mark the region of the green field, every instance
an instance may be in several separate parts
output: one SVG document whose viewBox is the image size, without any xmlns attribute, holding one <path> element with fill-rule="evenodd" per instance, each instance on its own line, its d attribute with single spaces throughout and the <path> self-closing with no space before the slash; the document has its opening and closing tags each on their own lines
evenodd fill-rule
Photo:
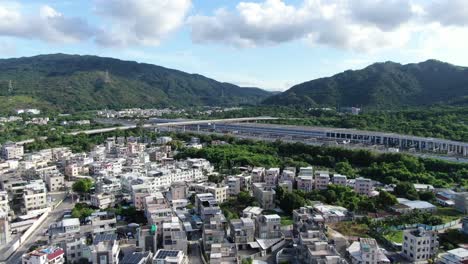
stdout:
<svg viewBox="0 0 468 264">
<path fill-rule="evenodd" d="M 403 241 L 403 231 L 399 230 L 401 231 L 390 231 L 384 235 L 385 238 L 390 241 L 397 243 L 402 243 Z"/>
<path fill-rule="evenodd" d="M 368 225 L 364 224 L 355 223 L 355 222 L 348 221 L 346 222 L 341 222 L 330 224 L 329 226 L 336 231 L 346 236 L 347 236 L 368 237 L 368 233 L 369 229 Z"/>
<path fill-rule="evenodd" d="M 467 215 L 465 215 L 459 212 L 455 209 L 450 207 L 438 207 L 436 212 L 435 215 L 440 217 L 443 219 L 444 223 L 447 223 L 463 217 Z"/>
</svg>

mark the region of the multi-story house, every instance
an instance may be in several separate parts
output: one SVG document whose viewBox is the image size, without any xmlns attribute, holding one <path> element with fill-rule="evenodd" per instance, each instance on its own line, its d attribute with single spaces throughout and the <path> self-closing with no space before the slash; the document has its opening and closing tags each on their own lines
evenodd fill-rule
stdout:
<svg viewBox="0 0 468 264">
<path fill-rule="evenodd" d="M 422 227 L 417 229 L 409 230 L 405 230 L 403 235 L 403 239 L 402 254 L 413 263 L 425 263 L 429 259 L 436 255 L 439 246 L 438 239 L 436 232 L 432 231 L 424 230 Z"/>
<path fill-rule="evenodd" d="M 43 248 L 37 249 L 31 252 L 27 253 L 22 256 L 22 264 L 63 264 L 65 263 L 64 254 L 64 250 L 60 248 L 52 247 L 45 247 Z"/>
<path fill-rule="evenodd" d="M 256 218 L 255 222 L 255 226 L 256 238 L 261 239 L 273 239 L 280 238 L 282 237 L 281 226 L 281 220 L 280 216 L 276 214 L 271 214 L 273 215 L 260 215 Z"/>
<path fill-rule="evenodd" d="M 271 168 L 265 171 L 264 181 L 267 185 L 272 186 L 276 186 L 280 172 L 280 169 L 278 168 Z"/>
<path fill-rule="evenodd" d="M 230 220 L 230 236 L 240 249 L 245 248 L 247 248 L 249 242 L 254 242 L 255 238 L 255 223 L 253 219 L 249 218 L 241 218 L 239 219 L 234 219 Z"/>
<path fill-rule="evenodd" d="M 314 175 L 314 179 L 315 189 L 320 190 L 325 190 L 327 189 L 330 182 L 330 178 L 329 173 L 328 171 L 316 171 Z"/>
<path fill-rule="evenodd" d="M 222 184 L 208 183 L 209 182 L 205 183 L 195 184 L 190 185 L 190 188 L 197 193 L 209 193 L 213 194 L 214 197 L 218 203 L 222 203 L 227 199 L 228 195 L 228 191 L 229 187 Z"/>
<path fill-rule="evenodd" d="M 187 254 L 187 235 L 183 229 L 182 225 L 177 217 L 172 217 L 171 221 L 162 223 L 162 244 L 164 249 L 169 250 L 175 250 L 182 251 Z"/>
<path fill-rule="evenodd" d="M 209 193 L 204 193 L 200 194 L 195 195 L 195 207 L 202 220 L 212 218 L 210 217 L 214 216 L 218 215 L 222 213 L 217 201 L 216 200 L 213 194 Z"/>
<path fill-rule="evenodd" d="M 61 174 L 46 174 L 45 177 L 45 181 L 49 192 L 56 192 L 61 190 L 65 187 L 64 182 L 64 176 Z"/>
<path fill-rule="evenodd" d="M 225 181 L 228 187 L 227 191 L 229 196 L 235 196 L 239 194 L 241 190 L 241 183 L 239 178 L 233 176 L 228 176 Z"/>
<path fill-rule="evenodd" d="M 170 250 L 160 249 L 154 255 L 152 264 L 188 264 L 189 262 L 188 257 L 182 251 Z"/>
<path fill-rule="evenodd" d="M 117 234 L 97 234 L 93 240 L 93 245 L 90 246 L 91 254 L 91 262 L 94 263 L 119 264 L 119 260 L 120 248 L 119 243 L 117 240 Z"/>
<path fill-rule="evenodd" d="M 252 185 L 253 195 L 257 201 L 263 209 L 274 209 L 275 207 L 275 197 L 276 193 L 274 189 L 275 189 L 275 186 L 269 186 L 264 183 L 255 183 Z"/>
<path fill-rule="evenodd" d="M 299 176 L 296 178 L 297 184 L 297 189 L 300 190 L 307 192 L 309 192 L 313 190 L 314 186 L 313 176 Z"/>
<path fill-rule="evenodd" d="M 1 156 L 2 158 L 7 160 L 14 159 L 20 159 L 23 157 L 24 153 L 24 149 L 22 145 L 17 145 L 16 143 L 8 142 L 1 147 Z"/>
<path fill-rule="evenodd" d="M 211 250 L 211 245 L 225 242 L 226 235 L 226 231 L 227 221 L 223 214 L 219 214 L 205 220 L 203 227 L 203 236 L 202 234 L 203 242 L 203 248 L 208 255 Z"/>
<path fill-rule="evenodd" d="M 251 177 L 252 183 L 256 183 L 263 182 L 264 180 L 265 172 L 265 168 L 259 167 L 257 167 L 253 169 L 251 173 Z"/>
<path fill-rule="evenodd" d="M 115 214 L 111 212 L 95 212 L 97 213 L 93 213 L 90 217 L 92 226 L 93 234 L 114 234 L 117 229 L 116 227 L 116 223 L 117 223 Z"/>
<path fill-rule="evenodd" d="M 114 207 L 115 203 L 115 196 L 112 194 L 104 193 L 100 193 L 98 194 L 94 194 L 90 196 L 90 201 L 91 205 L 100 209 L 105 209 Z"/>
<path fill-rule="evenodd" d="M 356 193 L 367 196 L 370 196 L 373 190 L 373 184 L 371 179 L 359 177 L 355 179 L 354 190 Z"/>
<path fill-rule="evenodd" d="M 382 250 L 378 245 L 375 239 L 371 238 L 360 238 L 361 241 L 353 242 L 347 250 L 351 259 L 353 264 L 365 264 L 363 263 L 373 264 L 390 263 L 390 261 L 385 255 Z"/>
<path fill-rule="evenodd" d="M 332 180 L 333 184 L 337 185 L 346 186 L 347 184 L 347 176 L 339 174 L 334 174 Z"/>
<path fill-rule="evenodd" d="M 47 207 L 47 193 L 45 185 L 42 180 L 31 181 L 31 182 L 24 186 L 23 195 L 24 204 L 23 213 L 27 213 L 34 210 L 43 209 Z"/>
<path fill-rule="evenodd" d="M 468 213 L 468 192 L 458 192 L 460 193 L 455 193 L 454 197 L 455 207 L 459 212 L 466 214 Z"/>
</svg>

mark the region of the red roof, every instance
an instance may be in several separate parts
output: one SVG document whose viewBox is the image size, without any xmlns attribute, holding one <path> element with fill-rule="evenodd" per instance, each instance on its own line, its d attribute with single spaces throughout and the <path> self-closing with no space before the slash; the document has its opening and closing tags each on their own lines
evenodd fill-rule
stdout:
<svg viewBox="0 0 468 264">
<path fill-rule="evenodd" d="M 52 253 L 47 255 L 48 260 L 50 260 L 54 259 L 59 256 L 63 254 L 64 254 L 64 250 L 62 249 L 57 249 L 56 251 Z"/>
</svg>

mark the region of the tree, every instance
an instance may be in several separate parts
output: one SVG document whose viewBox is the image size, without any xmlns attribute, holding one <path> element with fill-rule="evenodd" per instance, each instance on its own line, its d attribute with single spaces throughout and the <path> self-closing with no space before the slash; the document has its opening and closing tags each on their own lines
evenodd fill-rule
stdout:
<svg viewBox="0 0 468 264">
<path fill-rule="evenodd" d="M 394 189 L 394 194 L 397 196 L 403 197 L 407 198 L 411 200 L 415 200 L 419 199 L 419 196 L 413 184 L 409 182 L 399 182 Z"/>
<path fill-rule="evenodd" d="M 382 208 L 387 208 L 396 204 L 397 204 L 397 200 L 395 196 L 386 191 L 382 190 L 381 190 L 376 198 L 376 202 L 379 207 Z"/>
<path fill-rule="evenodd" d="M 434 193 L 430 191 L 424 191 L 419 193 L 419 198 L 424 201 L 434 201 L 435 199 L 436 198 Z"/>
<path fill-rule="evenodd" d="M 91 215 L 94 211 L 92 208 L 90 208 L 88 204 L 84 203 L 77 203 L 72 210 L 72 214 L 71 212 L 73 218 L 79 218 L 82 220 L 87 217 Z"/>
<path fill-rule="evenodd" d="M 294 192 L 288 193 L 290 192 L 283 193 L 283 197 L 280 201 L 279 205 L 282 210 L 287 214 L 291 214 L 293 210 L 303 206 L 305 205 L 305 199 L 301 196 Z"/>
<path fill-rule="evenodd" d="M 340 174 L 345 175 L 351 178 L 354 178 L 356 175 L 356 171 L 351 165 L 348 161 L 344 161 L 336 163 L 335 167 L 335 171 Z"/>
<path fill-rule="evenodd" d="M 72 189 L 73 191 L 81 194 L 88 193 L 89 193 L 92 188 L 94 184 L 92 180 L 87 178 L 83 179 L 80 179 L 77 181 L 72 185 Z"/>
</svg>

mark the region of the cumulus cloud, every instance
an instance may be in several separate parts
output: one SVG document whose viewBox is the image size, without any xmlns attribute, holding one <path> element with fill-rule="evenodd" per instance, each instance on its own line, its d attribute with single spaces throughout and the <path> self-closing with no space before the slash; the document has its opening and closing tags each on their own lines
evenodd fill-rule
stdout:
<svg viewBox="0 0 468 264">
<path fill-rule="evenodd" d="M 411 4 L 408 0 L 355 0 L 349 3 L 350 11 L 353 21 L 364 23 L 372 26 L 376 26 L 382 30 L 389 31 L 399 27 L 400 25 L 409 21 L 414 16 Z"/>
<path fill-rule="evenodd" d="M 51 42 L 74 42 L 88 39 L 94 35 L 94 29 L 83 19 L 75 17 L 67 17 L 62 14 L 51 7 L 46 5 L 42 6 L 37 10 L 30 14 L 25 13 L 19 4 L 11 4 L 0 5 L 0 36 L 7 36 L 41 40 Z"/>
<path fill-rule="evenodd" d="M 435 0 L 434 2 L 428 5 L 427 12 L 427 19 L 438 22 L 443 25 L 450 26 L 464 26 L 468 25 L 468 1 L 464 0 Z"/>
<path fill-rule="evenodd" d="M 235 11 L 220 9 L 210 16 L 202 15 L 197 15 L 190 18 L 189 23 L 192 28 L 192 38 L 196 43 L 217 42 L 225 43 L 240 47 L 251 47 L 276 44 L 298 39 L 307 39 L 315 43 L 356 50 L 368 50 L 390 46 L 401 43 L 400 38 L 406 39 L 406 32 L 402 31 L 400 26 L 410 21 L 413 14 L 412 9 L 407 0 L 362 0 L 356 1 L 334 0 L 327 1 L 313 0 L 304 0 L 300 6 L 288 5 L 282 0 L 266 0 L 262 2 L 242 2 L 237 5 Z M 389 12 L 382 15 L 382 10 Z"/>
<path fill-rule="evenodd" d="M 95 0 L 95 6 L 96 14 L 104 19 L 104 24 L 96 39 L 97 42 L 102 45 L 119 46 L 126 46 L 135 44 L 150 45 L 158 45 L 160 41 L 183 25 L 187 14 L 191 6 L 191 0 L 160 0 L 156 1 L 152 0 Z"/>
</svg>

